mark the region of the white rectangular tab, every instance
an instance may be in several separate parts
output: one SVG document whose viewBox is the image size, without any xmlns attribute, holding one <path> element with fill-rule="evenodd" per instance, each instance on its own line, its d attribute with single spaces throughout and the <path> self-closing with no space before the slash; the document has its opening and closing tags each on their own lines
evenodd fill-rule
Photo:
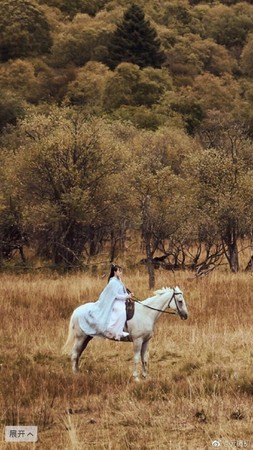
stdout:
<svg viewBox="0 0 253 450">
<path fill-rule="evenodd" d="M 38 436 L 38 427 L 36 426 L 23 426 L 19 425 L 21 426 L 5 426 L 5 441 L 8 442 L 37 442 Z"/>
</svg>

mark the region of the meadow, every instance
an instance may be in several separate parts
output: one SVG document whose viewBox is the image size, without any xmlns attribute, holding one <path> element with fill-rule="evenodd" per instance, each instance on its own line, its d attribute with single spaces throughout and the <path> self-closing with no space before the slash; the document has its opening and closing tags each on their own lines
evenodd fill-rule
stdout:
<svg viewBox="0 0 253 450">
<path fill-rule="evenodd" d="M 158 321 L 155 334 L 150 343 L 149 379 L 136 382 L 132 380 L 133 356 L 132 344 L 93 339 L 82 356 L 79 375 L 72 374 L 69 356 L 61 353 L 61 349 L 67 337 L 69 318 L 74 308 L 82 303 L 96 299 L 106 283 L 102 273 L 93 274 L 83 273 L 61 276 L 53 274 L 19 275 L 0 274 L 0 309 L 1 313 L 0 360 L 0 406 L 2 431 L 0 449 L 75 450 L 202 450 L 219 447 L 215 440 L 220 442 L 220 448 L 242 448 L 253 449 L 253 413 L 252 409 L 253 389 L 253 337 L 252 328 L 253 306 L 253 275 L 244 273 L 234 274 L 216 271 L 196 281 L 188 272 L 179 272 L 174 275 L 170 272 L 156 270 L 156 288 L 178 285 L 183 291 L 190 315 L 188 321 L 182 321 L 176 316 L 163 315 Z M 38 425 L 39 437 L 37 444 L 5 443 L 4 438 L 4 425 Z M 142 270 L 126 270 L 124 280 L 138 298 L 143 299 L 150 296 L 146 271 Z"/>
</svg>

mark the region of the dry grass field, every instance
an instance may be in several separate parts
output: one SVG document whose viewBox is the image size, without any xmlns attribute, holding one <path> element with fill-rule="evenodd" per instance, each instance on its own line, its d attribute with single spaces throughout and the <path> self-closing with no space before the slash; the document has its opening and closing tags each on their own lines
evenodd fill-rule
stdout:
<svg viewBox="0 0 253 450">
<path fill-rule="evenodd" d="M 67 336 L 69 318 L 73 309 L 83 302 L 95 300 L 106 283 L 106 279 L 99 275 L 78 274 L 65 276 L 47 275 L 0 275 L 1 342 L 0 355 L 0 403 L 2 434 L 0 449 L 79 450 L 199 450 L 211 449 L 213 440 L 219 440 L 222 448 L 242 448 L 253 449 L 253 370 L 253 336 L 252 329 L 253 307 L 253 276 L 249 274 L 231 274 L 214 272 L 199 280 L 192 280 L 189 274 L 182 272 L 175 275 L 164 271 L 156 271 L 156 287 L 179 285 L 183 291 L 190 315 L 189 319 L 185 322 L 174 316 L 163 315 L 158 321 L 155 334 L 150 344 L 150 377 L 138 383 L 132 380 L 132 344 L 93 339 L 82 356 L 79 375 L 72 375 L 69 357 L 61 354 L 61 348 Z M 39 439 L 36 444 L 5 443 L 4 436 L 5 425 L 38 425 Z M 149 297 L 147 274 L 143 271 L 125 271 L 124 280 L 139 299 Z"/>
</svg>

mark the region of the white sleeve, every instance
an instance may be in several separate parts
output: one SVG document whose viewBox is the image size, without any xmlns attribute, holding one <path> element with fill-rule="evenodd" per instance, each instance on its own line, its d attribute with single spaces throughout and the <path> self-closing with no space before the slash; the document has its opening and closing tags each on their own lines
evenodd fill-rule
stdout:
<svg viewBox="0 0 253 450">
<path fill-rule="evenodd" d="M 119 300 L 125 301 L 129 296 L 129 294 L 127 293 L 123 293 L 125 294 L 117 294 L 116 299 Z"/>
<path fill-rule="evenodd" d="M 115 299 L 125 301 L 129 296 L 130 295 L 126 292 L 124 292 L 123 288 L 124 286 L 115 278 L 111 278 L 111 279 L 108 284 L 106 289 L 110 292 L 110 296 Z"/>
</svg>

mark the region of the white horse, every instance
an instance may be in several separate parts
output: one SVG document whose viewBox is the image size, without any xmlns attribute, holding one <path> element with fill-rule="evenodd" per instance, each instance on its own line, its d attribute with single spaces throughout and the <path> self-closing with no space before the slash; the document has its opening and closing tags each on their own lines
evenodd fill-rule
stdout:
<svg viewBox="0 0 253 450">
<path fill-rule="evenodd" d="M 135 313 L 131 320 L 128 320 L 126 324 L 129 337 L 123 338 L 120 341 L 129 342 L 133 342 L 134 354 L 134 367 L 133 376 L 135 380 L 138 380 L 138 365 L 141 358 L 142 364 L 142 376 L 145 378 L 148 374 L 148 348 L 150 339 L 153 335 L 155 323 L 162 313 L 175 312 L 181 319 L 186 320 L 188 316 L 187 307 L 181 290 L 177 287 L 175 288 L 163 288 L 154 292 L 155 295 L 143 301 L 136 301 L 135 306 Z M 70 344 L 74 342 L 71 353 L 72 368 L 74 372 L 78 372 L 78 365 L 80 357 L 82 353 L 93 336 L 86 335 L 79 325 L 78 319 L 75 315 L 75 310 L 72 315 L 70 320 L 68 337 L 63 349 L 66 349 Z"/>
</svg>

